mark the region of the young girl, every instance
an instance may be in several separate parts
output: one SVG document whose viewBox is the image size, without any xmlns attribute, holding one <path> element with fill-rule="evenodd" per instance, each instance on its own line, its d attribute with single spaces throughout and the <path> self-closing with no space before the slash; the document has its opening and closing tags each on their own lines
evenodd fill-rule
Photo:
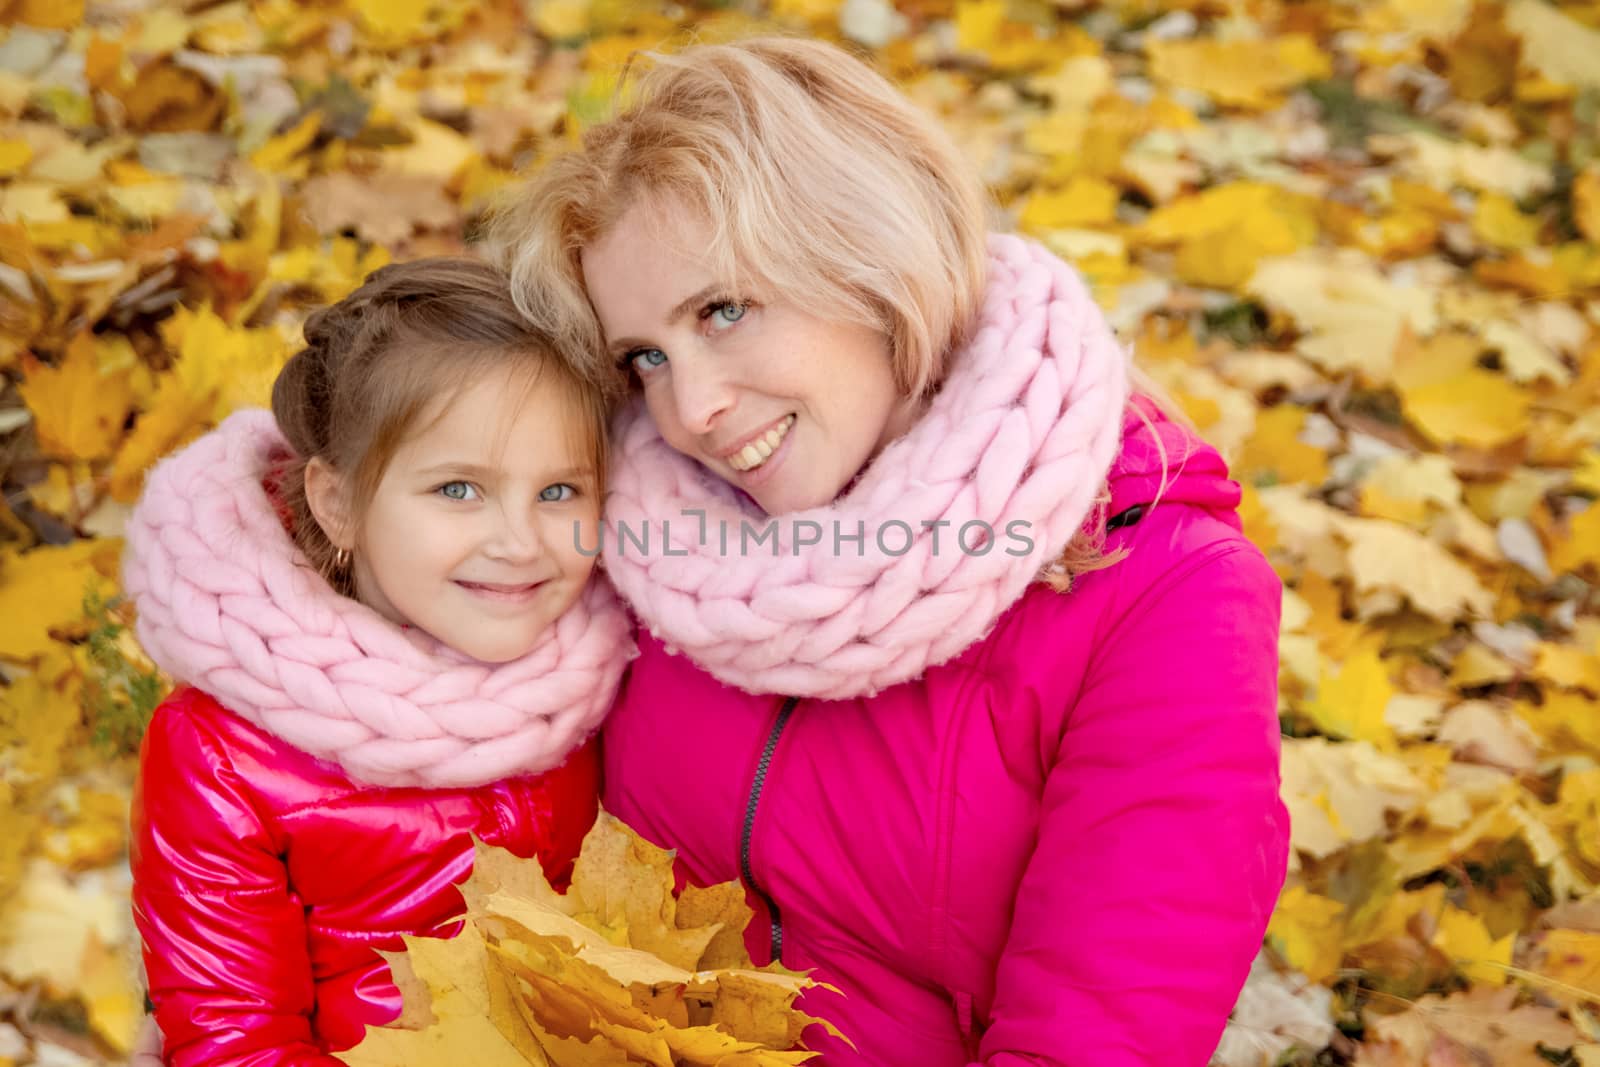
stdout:
<svg viewBox="0 0 1600 1067">
<path fill-rule="evenodd" d="M 441 258 L 385 267 L 343 301 L 309 317 L 305 345 L 276 380 L 272 413 L 245 410 L 156 469 L 127 529 L 126 587 L 138 606 L 138 638 L 160 666 L 185 684 L 156 711 L 144 745 L 134 812 L 134 905 L 154 1007 L 170 1065 L 322 1065 L 400 1012 L 400 996 L 375 949 L 401 950 L 401 934 L 453 936 L 475 836 L 541 862 L 552 880 L 563 881 L 596 812 L 597 757 L 588 739 L 607 710 L 632 647 L 627 620 L 577 545 L 594 543 L 604 446 L 603 403 L 517 315 L 501 272 L 473 260 Z"/>
</svg>

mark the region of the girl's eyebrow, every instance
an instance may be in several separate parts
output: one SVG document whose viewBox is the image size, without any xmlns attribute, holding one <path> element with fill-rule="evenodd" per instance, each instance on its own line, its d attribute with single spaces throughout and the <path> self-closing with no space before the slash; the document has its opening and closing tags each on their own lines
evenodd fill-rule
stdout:
<svg viewBox="0 0 1600 1067">
<path fill-rule="evenodd" d="M 458 474 L 480 478 L 495 473 L 491 468 L 472 463 L 448 461 L 419 470 L 419 474 L 426 476 L 449 474 Z"/>
<path fill-rule="evenodd" d="M 489 480 L 501 472 L 496 468 L 483 466 L 479 464 L 459 462 L 445 462 L 422 469 L 418 472 L 421 477 L 434 477 L 446 475 L 456 475 L 483 480 Z M 569 466 L 559 470 L 541 473 L 541 478 L 548 478 L 552 480 L 576 480 L 588 476 L 586 469 Z"/>
<path fill-rule="evenodd" d="M 725 291 L 726 287 L 720 284 L 712 284 L 683 299 L 670 310 L 665 320 L 668 325 L 673 325 L 704 302 L 720 292 Z M 649 342 L 636 338 L 627 337 L 609 342 L 608 351 L 613 354 L 618 354 L 630 348 L 647 346 Z"/>
</svg>

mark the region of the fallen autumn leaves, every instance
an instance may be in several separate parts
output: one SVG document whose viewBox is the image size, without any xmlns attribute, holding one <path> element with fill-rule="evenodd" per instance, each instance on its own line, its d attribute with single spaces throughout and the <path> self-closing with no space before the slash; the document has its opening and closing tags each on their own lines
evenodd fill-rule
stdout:
<svg viewBox="0 0 1600 1067">
<path fill-rule="evenodd" d="M 368 1029 L 365 1041 L 339 1057 L 352 1067 L 400 1067 L 420 1063 L 471 1061 L 488 1067 L 554 1064 L 558 1067 L 600 1067 L 626 1063 L 776 1067 L 803 1063 L 811 1056 L 799 1044 L 804 1028 L 820 1021 L 792 1008 L 797 995 L 815 983 L 778 965 L 755 969 L 744 949 L 743 932 L 753 914 L 736 882 L 673 894 L 673 855 L 643 841 L 603 812 L 584 842 L 568 894 L 554 892 L 537 864 L 479 844 L 473 876 L 462 886 L 469 913 L 465 930 L 451 942 L 408 937 L 406 952 L 387 955 L 406 1001 L 403 1015 L 392 1027 Z"/>
<path fill-rule="evenodd" d="M 856 43 L 950 127 L 1017 225 L 1079 265 L 1118 327 L 1246 483 L 1246 526 L 1286 579 L 1282 685 L 1285 796 L 1294 816 L 1295 869 L 1219 1060 L 1251 1065 L 1281 1054 L 1338 1063 L 1600 1063 L 1600 506 L 1600 6 L 1537 0 L 1185 3 L 986 0 L 777 0 L 768 7 L 685 6 L 672 17 L 629 0 L 102 2 L 0 1 L 0 486 L 0 821 L 0 1062 L 114 1062 L 138 1017 L 121 836 L 139 713 L 160 684 L 121 630 L 114 594 L 121 514 L 152 461 L 237 406 L 261 402 L 308 306 L 340 296 L 387 259 L 461 247 L 493 193 L 605 111 L 627 54 L 692 31 L 709 38 L 777 25 Z"/>
</svg>

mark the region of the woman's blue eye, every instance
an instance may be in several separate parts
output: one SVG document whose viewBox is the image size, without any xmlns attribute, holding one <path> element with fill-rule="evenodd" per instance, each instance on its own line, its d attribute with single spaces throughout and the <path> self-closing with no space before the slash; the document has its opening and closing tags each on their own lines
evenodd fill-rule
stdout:
<svg viewBox="0 0 1600 1067">
<path fill-rule="evenodd" d="M 644 371 L 657 368 L 665 364 L 667 358 L 664 352 L 658 349 L 639 349 L 630 354 L 628 358 L 630 363 L 636 371 Z"/>
<path fill-rule="evenodd" d="M 570 485 L 564 483 L 560 483 L 546 487 L 540 492 L 539 499 L 543 502 L 562 502 L 572 499 L 576 494 L 576 489 Z"/>
<path fill-rule="evenodd" d="M 747 306 L 741 303 L 727 302 L 721 302 L 712 306 L 710 310 L 710 316 L 720 325 L 730 325 L 739 321 L 746 314 Z"/>
<path fill-rule="evenodd" d="M 446 498 L 457 501 L 467 501 L 475 498 L 477 491 L 471 484 L 463 481 L 453 481 L 440 486 L 437 491 Z"/>
</svg>

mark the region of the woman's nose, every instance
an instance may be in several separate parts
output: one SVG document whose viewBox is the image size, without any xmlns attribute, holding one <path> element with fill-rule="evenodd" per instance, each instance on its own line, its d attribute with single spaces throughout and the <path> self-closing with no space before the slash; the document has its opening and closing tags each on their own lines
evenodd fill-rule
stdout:
<svg viewBox="0 0 1600 1067">
<path fill-rule="evenodd" d="M 673 366 L 671 382 L 674 400 L 679 420 L 687 431 L 694 434 L 705 434 L 712 430 L 721 416 L 733 406 L 734 390 L 723 374 L 701 360 L 685 360 Z"/>
</svg>

